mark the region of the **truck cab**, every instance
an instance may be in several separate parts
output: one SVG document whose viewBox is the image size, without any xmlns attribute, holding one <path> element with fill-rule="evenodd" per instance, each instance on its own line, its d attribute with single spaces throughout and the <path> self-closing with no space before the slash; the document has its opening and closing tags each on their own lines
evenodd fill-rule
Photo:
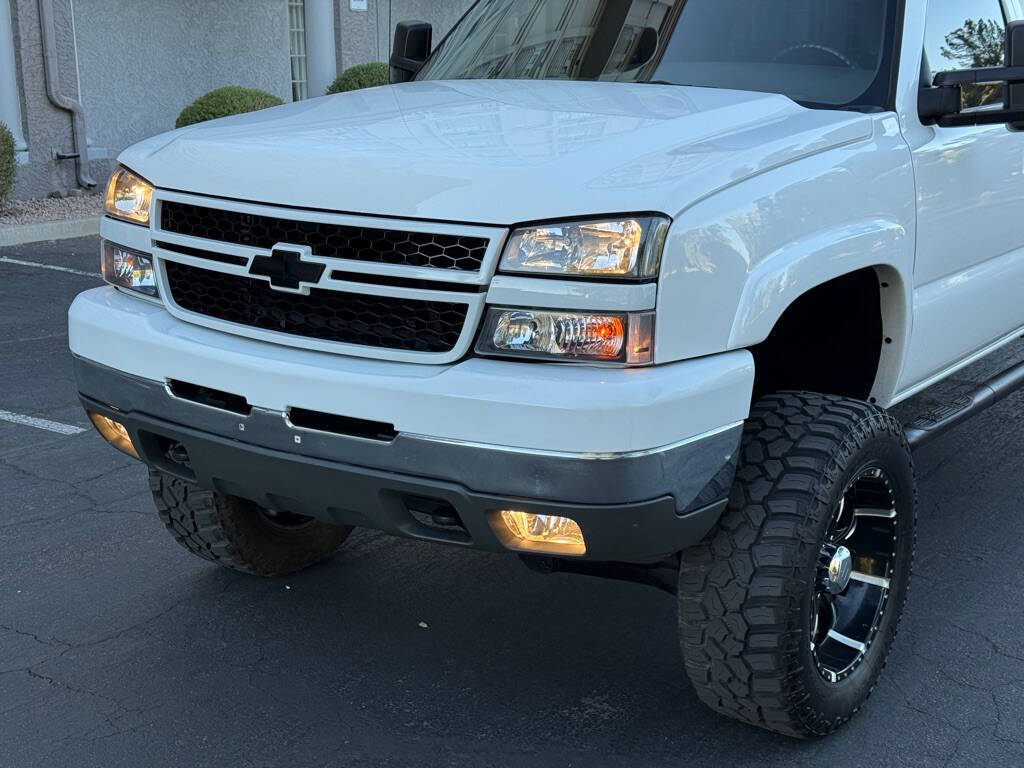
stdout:
<svg viewBox="0 0 1024 768">
<path fill-rule="evenodd" d="M 798 737 L 829 734 L 852 716 L 874 688 L 893 642 L 910 578 L 917 512 L 912 449 L 1024 384 L 1024 367 L 1006 372 L 977 394 L 906 426 L 886 410 L 1024 334 L 1024 226 L 1015 214 L 1024 204 L 1024 29 L 1018 0 L 480 0 L 442 41 L 420 21 L 397 25 L 390 85 L 226 118 L 154 137 L 126 150 L 108 188 L 100 254 L 108 286 L 81 294 L 70 310 L 70 341 L 82 403 L 103 437 L 147 465 L 157 510 L 176 541 L 197 556 L 243 572 L 271 577 L 299 570 L 332 555 L 357 526 L 436 544 L 514 553 L 535 571 L 583 573 L 649 582 L 677 595 L 684 666 L 703 702 L 745 722 Z"/>
</svg>

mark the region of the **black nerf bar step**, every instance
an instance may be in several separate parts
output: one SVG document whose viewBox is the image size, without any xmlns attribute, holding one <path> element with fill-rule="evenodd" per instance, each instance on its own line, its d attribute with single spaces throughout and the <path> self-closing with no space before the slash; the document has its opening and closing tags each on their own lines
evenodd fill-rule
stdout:
<svg viewBox="0 0 1024 768">
<path fill-rule="evenodd" d="M 972 417 L 996 404 L 1024 387 L 1024 361 L 993 377 L 976 389 L 960 397 L 952 402 L 920 416 L 905 427 L 905 432 L 911 447 L 916 449 L 928 443 L 963 423 Z"/>
</svg>

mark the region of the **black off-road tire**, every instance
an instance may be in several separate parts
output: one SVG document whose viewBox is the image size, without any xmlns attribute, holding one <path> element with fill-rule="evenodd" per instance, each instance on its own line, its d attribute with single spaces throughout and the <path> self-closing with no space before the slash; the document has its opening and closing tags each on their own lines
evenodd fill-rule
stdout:
<svg viewBox="0 0 1024 768">
<path fill-rule="evenodd" d="M 315 521 L 299 521 L 295 524 L 284 525 L 277 523 L 252 502 L 206 490 L 192 483 L 151 470 L 149 477 L 150 487 L 160 518 L 179 544 L 194 555 L 227 568 L 253 575 L 268 577 L 280 576 L 301 571 L 331 557 L 350 535 L 352 528 L 329 525 Z"/>
<path fill-rule="evenodd" d="M 686 670 L 701 700 L 714 710 L 759 727 L 801 738 L 828 735 L 851 718 L 872 693 L 891 649 L 906 598 L 914 549 L 917 496 L 911 453 L 901 426 L 890 414 L 868 403 L 809 393 L 779 393 L 756 402 L 746 426 L 736 478 L 724 516 L 701 544 L 682 553 L 679 587 L 679 629 Z M 897 510 L 894 572 L 874 638 L 849 676 L 832 683 L 818 669 L 810 641 L 822 543 L 850 484 L 870 467 L 879 467 L 889 476 Z"/>
</svg>

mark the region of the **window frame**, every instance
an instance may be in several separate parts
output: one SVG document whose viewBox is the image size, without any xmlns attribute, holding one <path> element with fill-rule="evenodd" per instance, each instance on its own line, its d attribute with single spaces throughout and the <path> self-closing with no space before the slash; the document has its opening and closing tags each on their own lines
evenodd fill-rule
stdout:
<svg viewBox="0 0 1024 768">
<path fill-rule="evenodd" d="M 903 46 L 908 4 L 907 0 L 896 0 L 894 25 L 891 34 L 891 60 L 889 64 L 890 81 L 887 95 L 884 105 L 873 105 L 841 106 L 808 102 L 799 102 L 806 108 L 818 110 L 838 110 L 874 113 L 881 111 L 896 111 L 900 88 L 900 75 L 903 58 Z M 443 48 L 483 0 L 473 0 L 458 20 L 439 41 L 435 43 L 423 66 L 413 79 L 420 80 L 422 72 L 426 71 L 431 60 L 438 50 Z M 1002 3 L 1007 1 L 1021 3 L 1024 7 L 1024 0 L 997 0 Z M 678 14 L 682 13 L 685 1 L 674 11 Z"/>
<path fill-rule="evenodd" d="M 289 35 L 289 56 L 291 92 L 293 101 L 300 101 L 309 97 L 308 51 L 306 36 L 305 7 L 305 0 L 287 0 Z"/>
</svg>

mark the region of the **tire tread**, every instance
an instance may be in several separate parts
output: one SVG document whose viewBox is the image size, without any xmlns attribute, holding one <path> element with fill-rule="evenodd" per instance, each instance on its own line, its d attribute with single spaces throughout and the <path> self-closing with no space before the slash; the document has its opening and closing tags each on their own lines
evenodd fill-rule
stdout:
<svg viewBox="0 0 1024 768">
<path fill-rule="evenodd" d="M 828 491 L 852 456 L 870 439 L 882 436 L 898 439 L 910 455 L 902 427 L 890 414 L 870 404 L 833 396 L 802 392 L 786 392 L 767 396 L 756 403 L 745 427 L 741 456 L 728 506 L 716 528 L 698 545 L 682 553 L 679 589 L 679 628 L 686 670 L 700 699 L 712 709 L 751 724 L 796 737 L 821 736 L 836 730 L 852 716 L 823 720 L 800 682 L 802 625 L 794 620 L 804 593 L 809 587 L 807 574 L 799 564 L 806 562 L 808 548 L 819 549 L 816 527 L 822 509 L 828 507 Z M 879 673 L 891 648 L 895 630 L 886 641 Z"/>
<path fill-rule="evenodd" d="M 258 508 L 252 503 L 211 491 L 175 477 L 150 470 L 149 485 L 160 519 L 179 545 L 194 555 L 223 567 L 252 575 L 271 577 L 301 571 L 329 557 L 338 549 L 348 536 L 352 529 L 317 523 L 296 535 L 278 538 L 271 535 L 266 527 L 257 524 Z"/>
</svg>

